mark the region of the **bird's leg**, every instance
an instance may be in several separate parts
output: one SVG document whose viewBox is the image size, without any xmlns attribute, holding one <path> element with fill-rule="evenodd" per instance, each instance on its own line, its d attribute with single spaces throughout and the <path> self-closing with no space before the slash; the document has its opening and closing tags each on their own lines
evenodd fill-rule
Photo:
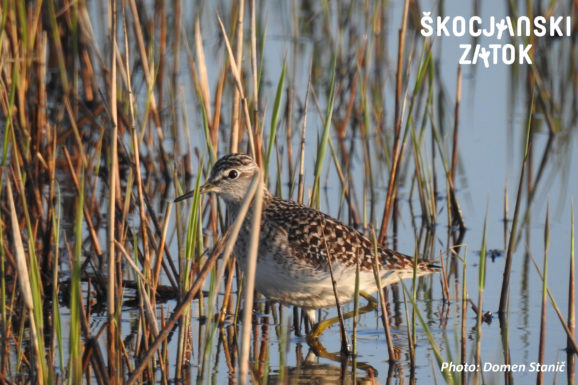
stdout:
<svg viewBox="0 0 578 385">
<path fill-rule="evenodd" d="M 339 321 L 338 317 L 334 317 L 327 320 L 321 321 L 315 324 L 310 332 L 307 336 L 307 340 L 310 345 L 319 338 L 323 331 L 333 324 Z M 377 300 L 370 295 L 364 292 L 358 293 L 369 302 L 363 307 L 359 309 L 358 314 L 363 314 L 372 311 L 377 308 Z M 347 319 L 353 317 L 355 314 L 354 310 L 344 314 L 342 318 Z"/>
</svg>

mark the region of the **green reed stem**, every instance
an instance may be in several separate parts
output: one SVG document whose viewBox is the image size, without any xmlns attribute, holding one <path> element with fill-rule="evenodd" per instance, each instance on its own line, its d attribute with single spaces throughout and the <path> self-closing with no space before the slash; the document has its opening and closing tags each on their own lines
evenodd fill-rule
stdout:
<svg viewBox="0 0 578 385">
<path fill-rule="evenodd" d="M 419 250 L 418 245 L 418 241 L 417 237 L 414 241 L 414 252 L 412 272 L 412 297 L 414 301 L 417 301 L 417 297 L 418 281 L 417 283 L 418 275 L 417 276 L 418 268 Z M 417 342 L 416 325 L 415 314 L 412 312 L 411 322 L 410 327 L 411 325 L 410 332 L 410 344 L 414 346 Z M 412 351 L 414 347 L 410 347 L 410 351 Z"/>
<path fill-rule="evenodd" d="M 382 216 L 381 226 L 378 239 L 378 244 L 383 244 L 387 234 L 387 230 L 393 207 L 394 200 L 398 183 L 397 179 L 401 162 L 403 157 L 403 151 L 409 133 L 409 129 L 417 95 L 422 86 L 422 82 L 427 70 L 432 68 L 433 62 L 431 59 L 431 50 L 424 45 L 420 58 L 420 63 L 417 76 L 407 114 L 408 118 L 402 136 L 401 131 L 402 112 L 401 109 L 402 68 L 404 44 L 405 29 L 408 1 L 406 0 L 404 7 L 403 25 L 399 38 L 400 45 L 398 55 L 397 72 L 395 118 L 395 135 L 393 147 L 393 157 L 391 166 L 385 203 Z"/>
<path fill-rule="evenodd" d="M 15 110 L 16 78 L 16 71 L 14 71 L 12 78 L 6 115 L 3 144 L 2 153 L 2 158 L 1 165 L 4 170 L 8 157 L 10 140 L 13 136 L 12 137 L 12 132 L 14 128 L 13 121 L 13 111 Z M 4 172 L 0 176 L 1 181 L 4 177 Z M 3 184 L 0 184 L 0 191 L 1 191 Z"/>
<path fill-rule="evenodd" d="M 195 253 L 200 232 L 202 233 L 200 213 L 200 182 L 202 174 L 203 162 L 201 161 L 197 170 L 197 178 L 196 178 L 190 211 L 185 244 L 185 250 L 184 257 L 181 261 L 179 276 L 181 293 L 186 293 L 190 288 L 192 276 L 191 271 L 195 261 Z M 185 355 L 187 350 L 186 348 L 190 335 L 191 319 L 190 304 L 187 304 L 179 329 L 177 350 L 176 373 L 177 377 L 180 378 L 183 366 L 188 359 Z M 201 299 L 198 304 L 202 313 Z M 207 139 L 207 144 L 211 141 Z"/>
<path fill-rule="evenodd" d="M 265 181 L 267 181 L 269 170 L 269 164 L 276 137 L 277 131 L 278 122 L 281 109 L 281 102 L 283 94 L 285 76 L 286 72 L 286 63 L 284 63 L 282 69 L 279 81 L 278 82 L 274 104 L 272 113 L 268 146 L 263 168 L 265 173 Z"/>
<path fill-rule="evenodd" d="M 481 360 L 481 352 L 482 330 L 483 304 L 483 298 L 485 287 L 486 259 L 487 246 L 486 242 L 487 238 L 487 227 L 488 205 L 486 205 L 486 212 L 484 222 L 482 238 L 482 242 L 480 250 L 480 260 L 478 272 L 478 310 L 476 322 L 476 356 L 475 354 L 476 364 L 480 365 Z"/>
<path fill-rule="evenodd" d="M 532 90 L 531 101 L 526 130 L 526 134 L 524 154 L 520 175 L 517 195 L 511 231 L 508 246 L 504 271 L 503 276 L 499 307 L 500 316 L 505 315 L 507 303 L 511 268 L 512 264 L 514 244 L 515 242 L 523 189 L 523 184 L 528 157 L 530 142 L 531 138 L 530 134 L 531 128 L 531 123 L 533 118 L 534 106 L 534 93 Z"/>
<path fill-rule="evenodd" d="M 63 330 L 59 302 L 59 258 L 61 207 L 61 197 L 59 185 L 57 185 L 56 192 L 56 204 L 53 212 L 52 219 L 54 243 L 55 246 L 54 251 L 53 274 L 52 295 L 53 329 L 53 333 L 56 337 L 56 342 L 58 346 L 59 360 L 59 366 L 64 368 L 65 362 L 64 364 Z"/>
<path fill-rule="evenodd" d="M 412 368 L 415 368 L 415 343 L 414 339 L 416 335 L 415 330 L 416 330 L 415 325 L 415 312 L 412 311 L 412 315 L 410 319 L 407 303 L 408 305 L 407 296 L 404 290 L 403 294 L 404 296 L 404 311 L 406 320 L 406 324 L 408 325 L 407 331 L 409 352 L 410 358 L 410 363 Z"/>
<path fill-rule="evenodd" d="M 83 234 L 82 232 L 83 226 L 84 186 L 85 181 L 84 172 L 81 171 L 79 195 L 77 201 L 75 216 L 75 239 L 74 258 L 72 262 L 71 287 L 70 300 L 70 319 L 69 342 L 69 354 L 68 377 L 70 383 L 80 384 L 82 381 L 82 350 L 81 327 L 82 298 L 81 285 L 82 249 Z"/>
<path fill-rule="evenodd" d="M 10 181 L 7 179 L 7 190 L 9 206 L 10 206 L 12 233 L 14 243 L 19 285 L 23 296 L 25 306 L 28 310 L 30 326 L 35 354 L 33 358 L 36 368 L 36 379 L 39 384 L 52 383 L 52 377 L 49 373 L 44 353 L 43 313 L 42 298 L 42 290 L 35 250 L 35 245 L 30 219 L 25 202 L 23 200 L 23 207 L 26 219 L 27 230 L 29 235 L 28 240 L 28 259 L 27 259 L 19 229 L 19 225 Z M 19 175 L 19 181 L 23 181 L 23 175 Z M 20 191 L 24 192 L 22 185 Z M 20 168 L 17 172 L 21 172 Z"/>
<path fill-rule="evenodd" d="M 549 204 L 548 203 L 546 211 L 546 220 L 544 234 L 544 260 L 543 265 L 542 288 L 541 315 L 539 338 L 538 362 L 543 365 L 545 356 L 546 332 L 546 317 L 547 295 L 547 270 L 548 254 L 550 238 L 549 208 Z M 541 384 L 543 381 L 543 373 L 541 370 L 537 376 L 537 383 Z"/>
<path fill-rule="evenodd" d="M 320 180 L 323 167 L 327 144 L 332 123 L 332 118 L 334 105 L 335 91 L 335 79 L 337 60 L 337 56 L 334 56 L 332 64 L 330 88 L 322 135 L 318 146 L 314 174 L 314 182 L 312 190 L 311 200 L 312 206 L 319 207 L 320 191 Z"/>
<path fill-rule="evenodd" d="M 575 243 L 574 224 L 574 204 L 572 199 L 571 205 L 570 242 L 569 280 L 568 287 L 569 292 L 568 297 L 568 307 L 567 324 L 571 336 L 575 336 L 575 268 L 574 261 L 575 251 L 574 247 Z M 569 385 L 573 385 L 575 381 L 575 364 L 576 358 L 574 354 L 577 353 L 572 346 L 571 338 L 568 335 L 566 350 L 567 350 L 568 372 L 567 376 Z"/>
<path fill-rule="evenodd" d="M 0 226 L 0 323 L 0 346 L 7 347 L 9 327 L 7 322 L 8 318 L 7 316 L 6 287 L 6 267 L 5 265 L 6 257 L 4 249 L 4 235 L 3 226 Z M 8 358 L 5 350 L 1 350 L 2 354 L 0 360 L 0 367 L 2 372 L 7 365 L 7 360 Z M 2 216 L 0 214 L 0 220 L 2 220 Z"/>
<path fill-rule="evenodd" d="M 117 40 L 117 5 L 116 1 L 110 1 L 111 15 L 110 40 L 112 51 L 110 58 L 110 101 L 112 128 L 109 133 L 110 148 L 108 153 L 110 154 L 107 160 L 109 177 L 108 184 L 107 221 L 107 246 L 108 250 L 107 271 L 108 276 L 107 287 L 107 315 L 108 319 L 107 332 L 107 343 L 108 373 L 113 384 L 119 382 L 120 356 L 117 351 L 118 347 L 118 320 L 116 312 L 119 307 L 117 303 L 118 291 L 117 287 L 116 250 L 115 242 L 116 238 L 116 215 L 117 187 L 119 182 L 117 178 L 119 169 L 118 162 L 118 131 L 117 64 L 116 50 L 118 45 Z"/>
<path fill-rule="evenodd" d="M 468 305 L 467 280 L 467 249 L 461 262 L 462 262 L 462 282 L 461 305 L 461 313 L 460 317 L 461 327 L 461 342 L 460 357 L 462 365 L 466 365 L 467 361 L 466 344 L 467 335 L 466 328 L 466 313 Z M 461 375 L 461 383 L 464 384 L 466 383 L 466 372 L 462 370 Z"/>
<path fill-rule="evenodd" d="M 429 341 L 435 356 L 437 362 L 441 369 L 442 362 L 446 362 L 449 360 L 444 360 L 433 336 L 418 307 L 416 302 L 410 294 L 408 290 L 403 281 L 399 281 L 405 293 L 405 297 L 410 299 L 414 311 L 417 316 L 420 323 Z M 451 385 L 460 381 L 452 377 L 456 374 L 447 370 L 441 371 L 447 383 Z"/>
<path fill-rule="evenodd" d="M 383 294 L 382 290 L 381 279 L 379 273 L 378 258 L 377 260 L 378 252 L 378 245 L 376 236 L 374 231 L 372 227 L 371 232 L 373 244 L 373 271 L 378 293 L 379 302 L 381 306 L 382 310 L 382 321 L 386 337 L 388 350 L 389 360 L 390 363 L 395 361 L 395 354 L 393 348 L 393 344 L 391 336 L 388 313 L 387 308 Z"/>
<path fill-rule="evenodd" d="M 547 293 L 553 308 L 556 313 L 561 324 L 567 336 L 567 340 L 570 347 L 573 352 L 578 355 L 578 345 L 575 339 L 573 330 L 571 330 L 569 325 L 565 321 L 560 309 L 549 288 L 550 287 L 546 287 Z M 540 279 L 543 280 L 543 275 L 538 266 L 534 258 L 532 256 L 532 262 L 538 274 Z"/>
<path fill-rule="evenodd" d="M 354 289 L 354 311 L 353 322 L 352 345 L 352 353 L 354 358 L 356 357 L 357 353 L 357 327 L 359 316 L 359 300 L 360 278 L 359 276 L 360 272 L 360 262 L 359 258 L 356 258 L 356 271 Z M 357 362 L 354 359 L 354 364 Z"/>
<path fill-rule="evenodd" d="M 216 149 L 213 146 L 212 142 L 208 116 L 204 104 L 201 104 L 202 122 L 203 128 L 205 135 L 205 141 L 207 148 L 209 152 L 211 163 L 213 163 L 216 161 L 217 157 Z"/>
</svg>

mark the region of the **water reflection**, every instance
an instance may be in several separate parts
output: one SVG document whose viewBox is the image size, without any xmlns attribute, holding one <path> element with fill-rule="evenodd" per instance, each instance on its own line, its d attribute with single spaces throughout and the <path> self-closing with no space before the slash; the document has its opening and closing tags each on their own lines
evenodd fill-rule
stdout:
<svg viewBox="0 0 578 385">
<path fill-rule="evenodd" d="M 295 351 L 297 366 L 289 366 L 268 375 L 267 384 L 355 384 L 380 384 L 377 378 L 378 373 L 376 369 L 366 363 L 354 360 L 349 357 L 334 353 L 329 353 L 318 340 L 314 345 L 309 347 L 309 351 L 304 358 L 301 344 L 296 344 Z M 323 363 L 319 363 L 319 358 L 325 359 L 324 362 L 331 361 L 337 364 Z"/>
</svg>

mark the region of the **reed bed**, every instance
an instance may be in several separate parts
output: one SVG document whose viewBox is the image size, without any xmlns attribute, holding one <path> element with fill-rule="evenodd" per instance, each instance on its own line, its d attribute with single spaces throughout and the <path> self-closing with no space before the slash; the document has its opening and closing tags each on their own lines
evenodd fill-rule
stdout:
<svg viewBox="0 0 578 385">
<path fill-rule="evenodd" d="M 503 274 L 489 277 L 489 211 L 469 241 L 482 243 L 478 262 L 465 240 L 469 219 L 464 209 L 468 154 L 459 147 L 468 125 L 460 117 L 465 105 L 466 69 L 456 66 L 456 92 L 446 95 L 437 43 L 419 35 L 420 2 L 359 2 L 292 3 L 274 6 L 254 0 L 214 4 L 131 0 L 98 2 L 60 0 L 36 3 L 11 0 L 0 3 L 0 103 L 3 140 L 0 179 L 0 383 L 77 383 L 120 384 L 189 382 L 289 383 L 292 377 L 336 379 L 342 383 L 379 382 L 418 377 L 449 383 L 486 383 L 484 373 L 462 373 L 444 368 L 444 363 L 515 363 L 510 332 L 519 305 L 512 300 L 512 285 L 529 290 L 525 280 L 534 275 L 539 282 L 541 326 L 530 344 L 537 349 L 536 361 L 546 364 L 552 330 L 565 338 L 567 383 L 574 383 L 576 345 L 575 334 L 574 207 L 571 214 L 568 289 L 563 295 L 552 289 L 550 213 L 544 215 L 544 263 L 530 272 L 532 214 L 555 174 L 551 168 L 569 169 L 568 145 L 576 130 L 576 41 L 568 39 L 550 48 L 537 39 L 529 41 L 544 52 L 528 68 L 512 67 L 512 102 L 523 95 L 525 123 L 511 126 L 512 148 L 522 142 L 513 217 L 509 218 L 508 182 L 504 194 L 504 249 Z M 357 298 L 353 306 L 353 322 L 340 316 L 340 353 L 330 353 L 323 344 L 335 345 L 330 336 L 309 347 L 301 337 L 310 328 L 298 311 L 268 302 L 253 290 L 259 222 L 255 220 L 248 275 L 240 275 L 232 249 L 253 194 L 259 211 L 264 183 L 275 194 L 319 208 L 373 237 L 375 243 L 397 249 L 404 230 L 411 233 L 415 257 L 439 260 L 442 274 L 405 282 L 378 292 L 379 312 L 361 315 Z M 250 153 L 263 168 L 238 219 L 227 229 L 225 209 L 215 196 L 200 196 L 199 189 L 218 155 L 239 151 Z M 379 334 L 379 360 L 370 362 L 368 338 Z M 543 14 L 570 13 L 573 7 L 554 0 Z M 173 204 L 172 199 L 186 190 L 195 190 L 189 204 Z M 537 11 L 531 1 L 525 9 L 509 8 L 511 16 Z M 502 288 L 500 296 L 488 298 L 489 281 Z M 495 375 L 512 384 L 513 372 Z M 539 384 L 551 379 L 542 373 L 532 378 Z M 347 354 L 347 339 L 352 336 L 353 357 Z M 500 344 L 493 351 L 485 347 L 485 340 Z M 492 311 L 499 313 L 499 325 L 492 324 Z M 556 301 L 568 303 L 566 315 Z M 274 23 L 289 23 L 285 31 Z"/>
</svg>

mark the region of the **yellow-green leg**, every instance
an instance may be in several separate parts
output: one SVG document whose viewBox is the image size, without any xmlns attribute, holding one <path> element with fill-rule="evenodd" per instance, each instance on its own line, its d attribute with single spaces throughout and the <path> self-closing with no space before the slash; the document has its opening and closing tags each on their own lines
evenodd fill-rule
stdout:
<svg viewBox="0 0 578 385">
<path fill-rule="evenodd" d="M 323 332 L 326 329 L 330 326 L 339 321 L 339 317 L 334 317 L 329 319 L 319 322 L 315 324 L 310 332 L 307 336 L 307 340 L 310 344 L 317 340 Z M 376 299 L 370 295 L 364 292 L 359 292 L 360 296 L 364 297 L 368 302 L 365 306 L 359 309 L 358 314 L 363 314 L 372 311 L 377 308 L 378 303 Z M 344 320 L 352 317 L 356 314 L 353 310 L 342 315 Z"/>
</svg>

